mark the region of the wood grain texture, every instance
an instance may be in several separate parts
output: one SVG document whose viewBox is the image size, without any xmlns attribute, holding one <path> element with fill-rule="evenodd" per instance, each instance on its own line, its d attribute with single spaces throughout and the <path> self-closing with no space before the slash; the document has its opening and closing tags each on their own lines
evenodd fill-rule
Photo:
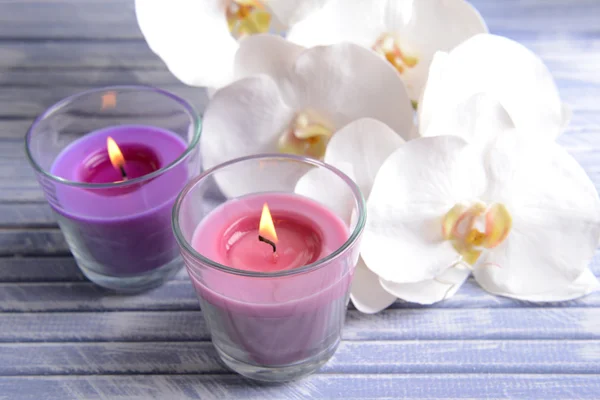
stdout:
<svg viewBox="0 0 600 400">
<path fill-rule="evenodd" d="M 85 281 L 86 279 L 80 271 L 72 257 L 67 256 L 63 257 L 32 257 L 28 258 L 18 257 L 8 257 L 0 258 L 0 282 L 6 283 L 11 282 L 56 282 Z"/>
<path fill-rule="evenodd" d="M 367 374 L 401 374 L 476 373 L 538 373 L 543 374 L 580 373 L 597 373 L 600 369 L 600 341 L 525 341 L 454 341 L 404 341 L 374 341 L 362 342 L 346 341 L 341 344 L 332 360 L 318 372 L 326 374 L 354 373 Z M 134 343 L 73 343 L 51 344 L 0 344 L 0 376 L 37 375 L 83 375 L 106 374 L 114 375 L 151 374 L 228 374 L 229 370 L 221 363 L 212 343 L 204 341 L 176 343 L 160 342 Z"/>
<path fill-rule="evenodd" d="M 65 269 L 60 269 L 44 282 L 14 282 L 16 276 L 23 280 L 33 276 L 39 280 L 40 272 L 13 272 L 24 263 L 11 261 L 7 263 L 0 257 L 0 268 L 7 264 L 6 278 L 8 282 L 0 283 L 0 311 L 9 312 L 123 311 L 137 311 L 198 310 L 198 304 L 194 290 L 184 270 L 173 280 L 150 292 L 137 295 L 117 295 L 110 291 L 104 290 L 84 280 L 71 261 L 63 265 Z M 543 304 L 527 302 L 491 295 L 484 290 L 471 278 L 456 295 L 446 301 L 429 306 L 425 306 L 398 301 L 389 308 L 423 310 L 440 308 L 449 309 L 471 309 L 536 308 L 545 309 L 549 307 L 556 308 L 594 308 L 600 306 L 600 292 L 576 300 Z M 55 264 L 54 257 L 39 265 L 44 268 Z M 71 271 L 67 282 L 66 271 Z M 39 256 L 32 259 L 39 260 Z"/>
<path fill-rule="evenodd" d="M 0 311 L 9 312 L 102 311 L 199 310 L 196 296 L 184 268 L 168 283 L 152 291 L 139 295 L 119 296 L 87 282 L 72 258 L 59 256 L 55 257 L 8 257 L 0 258 Z M 542 304 L 520 301 L 491 295 L 483 290 L 473 279 L 469 279 L 456 295 L 446 301 L 429 306 L 424 306 L 398 301 L 390 309 L 422 309 L 445 308 L 466 309 L 489 308 L 519 308 L 523 307 L 538 308 L 589 308 L 600 307 L 600 292 L 573 301 Z M 595 257 L 592 269 L 596 274 L 600 269 L 600 257 Z"/>
<path fill-rule="evenodd" d="M 50 399 L 73 400 L 126 400 L 166 399 L 171 400 L 220 400 L 225 399 L 272 400 L 337 399 L 341 400 L 396 399 L 471 399 L 475 398 L 500 399 L 596 399 L 600 390 L 600 375 L 579 375 L 575 374 L 557 375 L 522 374 L 473 374 L 321 374 L 311 376 L 300 381 L 277 385 L 268 385 L 249 381 L 233 375 L 180 375 L 112 376 L 8 377 L 0 378 L 0 400 L 14 400 L 10 393 L 19 393 L 19 400 L 42 400 Z"/>
<path fill-rule="evenodd" d="M 0 91 L 0 117 L 21 118 L 26 117 L 33 118 L 44 111 L 50 106 L 62 99 L 85 90 L 94 89 L 93 85 L 83 87 L 55 86 L 51 90 L 41 87 L 20 87 L 18 91 L 4 90 Z M 200 88 L 190 87 L 176 84 L 174 85 L 156 85 L 177 95 L 184 98 L 193 105 L 200 111 L 204 109 L 207 99 L 205 91 Z"/>
<path fill-rule="evenodd" d="M 343 339 L 356 341 L 387 340 L 543 340 L 600 340 L 600 321 L 596 308 L 514 308 L 510 309 L 390 309 L 375 315 L 366 315 L 354 310 L 348 310 L 343 335 Z M 32 342 L 119 341 L 137 342 L 148 341 L 200 341 L 209 339 L 209 332 L 200 311 L 152 311 L 29 313 L 0 313 L 0 342 Z M 107 303 L 119 303 L 119 298 L 112 298 Z M 21 297 L 26 298 L 29 294 L 24 290 Z"/>
<path fill-rule="evenodd" d="M 70 253 L 62 232 L 57 228 L 26 229 L 16 228 L 8 229 L 0 228 L 0 256 L 17 255 L 32 255 L 47 254 L 51 255 L 60 254 L 64 255 Z"/>
</svg>

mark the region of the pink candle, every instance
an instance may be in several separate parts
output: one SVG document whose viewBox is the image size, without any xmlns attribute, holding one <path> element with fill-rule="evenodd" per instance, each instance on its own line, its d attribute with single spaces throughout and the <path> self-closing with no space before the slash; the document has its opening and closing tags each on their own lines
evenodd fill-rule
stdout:
<svg viewBox="0 0 600 400">
<path fill-rule="evenodd" d="M 263 193 L 230 200 L 211 212 L 196 228 L 191 243 L 193 248 L 203 256 L 224 266 L 248 272 L 247 276 L 227 273 L 214 269 L 206 269 L 196 275 L 190 268 L 190 275 L 200 297 L 203 311 L 210 324 L 214 343 L 221 354 L 237 362 L 266 366 L 289 365 L 325 353 L 332 353 L 338 344 L 344 319 L 348 288 L 352 277 L 355 260 L 346 257 L 330 261 L 329 265 L 299 274 L 284 274 L 329 256 L 346 242 L 349 236 L 347 225 L 334 213 L 317 202 L 298 195 L 286 193 Z M 259 227 L 264 203 L 270 208 L 275 234 Z M 252 275 L 256 273 L 279 273 L 283 275 L 274 277 Z M 267 241 L 259 241 L 259 234 Z"/>
</svg>

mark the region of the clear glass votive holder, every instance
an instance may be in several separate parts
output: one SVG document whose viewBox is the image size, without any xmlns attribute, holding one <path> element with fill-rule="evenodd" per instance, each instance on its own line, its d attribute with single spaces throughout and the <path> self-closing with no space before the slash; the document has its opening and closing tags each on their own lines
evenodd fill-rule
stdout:
<svg viewBox="0 0 600 400">
<path fill-rule="evenodd" d="M 233 160 L 208 170 L 188 184 L 179 196 L 173 209 L 173 228 L 189 274 L 198 295 L 205 320 L 210 330 L 212 341 L 221 359 L 229 368 L 251 379 L 275 382 L 288 381 L 313 373 L 329 360 L 339 344 L 349 298 L 350 285 L 359 254 L 359 243 L 365 223 L 365 203 L 358 187 L 351 179 L 335 168 L 313 159 L 279 154 L 252 156 Z M 277 235 L 276 247 L 259 239 L 262 210 L 266 203 L 269 208 Z M 304 190 L 312 187 L 304 180 L 319 177 L 335 195 L 338 203 L 330 201 L 332 193 Z"/>
<path fill-rule="evenodd" d="M 26 153 L 78 266 L 89 279 L 100 286 L 121 291 L 135 292 L 158 286 L 175 274 L 183 265 L 171 226 L 171 210 L 177 196 L 190 177 L 198 175 L 200 168 L 198 145 L 201 130 L 199 114 L 186 101 L 168 92 L 154 88 L 137 86 L 116 86 L 96 89 L 73 95 L 52 106 L 35 120 L 26 137 Z M 121 154 L 113 150 L 112 157 L 108 152 L 108 137 L 113 139 Z"/>
</svg>

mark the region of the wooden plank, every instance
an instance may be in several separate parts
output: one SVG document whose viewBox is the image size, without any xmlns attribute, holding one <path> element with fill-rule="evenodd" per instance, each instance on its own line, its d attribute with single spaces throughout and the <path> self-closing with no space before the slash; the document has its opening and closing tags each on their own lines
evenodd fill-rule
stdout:
<svg viewBox="0 0 600 400">
<path fill-rule="evenodd" d="M 62 39 L 66 38 L 89 39 L 129 39 L 142 37 L 136 22 L 133 0 L 104 2 L 85 2 L 55 1 L 47 2 L 35 1 L 3 2 L 0 6 L 0 38 L 45 38 Z M 595 29 L 596 23 L 595 17 L 600 11 L 598 3 L 593 0 L 535 2 L 518 0 L 504 1 L 498 4 L 488 0 L 475 0 L 471 2 L 477 7 L 486 20 L 491 31 L 513 31 L 521 33 L 546 31 L 549 24 L 554 27 L 552 31 L 583 32 Z"/>
<path fill-rule="evenodd" d="M 94 68 L 91 67 L 79 70 L 72 70 L 18 69 L 0 70 L 0 86 L 6 86 L 13 87 L 17 86 L 26 87 L 31 87 L 40 86 L 45 87 L 68 86 L 81 86 L 85 87 L 117 85 L 129 85 L 136 84 L 156 86 L 157 85 L 174 85 L 181 84 L 166 68 L 146 69 L 116 68 Z"/>
<path fill-rule="evenodd" d="M 6 157 L 0 160 L 0 166 L 11 168 L 9 167 L 31 170 L 28 164 L 15 164 L 14 158 L 24 157 L 24 139 L 34 120 L 28 117 L 12 119 L 8 119 L 4 118 L 0 118 L 0 142 L 3 148 L 9 148 L 14 149 L 17 154 L 10 155 L 5 150 Z M 150 114 L 146 115 L 141 114 L 134 116 L 113 115 L 109 116 L 95 115 L 93 124 L 100 125 L 100 121 L 106 126 L 122 125 L 129 124 L 138 124 L 142 123 L 147 125 L 162 126 L 174 125 L 179 121 L 181 121 L 180 116 L 171 114 L 171 116 Z M 77 116 L 70 115 L 69 125 L 61 133 L 70 134 L 77 130 L 80 133 L 92 130 L 89 120 L 89 116 Z M 200 96 L 194 93 L 195 104 L 197 112 L 202 115 L 208 100 L 202 100 Z"/>
<path fill-rule="evenodd" d="M 89 282 L 47 283 L 8 283 L 0 284 L 0 311 L 13 312 L 77 311 L 148 310 L 199 310 L 198 301 L 191 283 L 187 279 L 178 281 L 171 281 L 149 293 L 134 295 L 117 295 Z"/>
<path fill-rule="evenodd" d="M 94 376 L 62 376 L 6 377 L 0 378 L 0 399 L 13 400 L 40 400 L 40 392 L 48 399 L 75 400 L 89 399 L 134 400 L 160 399 L 179 400 L 195 399 L 208 400 L 235 399 L 254 400 L 274 399 L 283 400 L 320 399 L 437 399 L 509 398 L 596 399 L 600 390 L 600 375 L 579 375 L 575 374 L 557 375 L 475 374 L 323 374 L 313 375 L 298 381 L 275 385 L 269 385 L 242 379 L 236 375 L 206 375 L 202 374 L 180 375 Z"/>
<path fill-rule="evenodd" d="M 0 203 L 0 226 L 14 226 L 25 227 L 29 226 L 53 228 L 57 228 L 56 220 L 50 207 L 47 203 L 30 203 L 26 204 L 14 203 Z"/>
<path fill-rule="evenodd" d="M 165 68 L 164 64 L 148 47 L 144 41 L 125 41 L 121 42 L 107 41 L 103 42 L 67 41 L 6 41 L 0 47 L 0 68 L 12 69 L 33 68 L 53 69 L 68 68 L 115 68 L 119 69 L 128 68 Z"/>
<path fill-rule="evenodd" d="M 6 283 L 11 282 L 86 282 L 87 280 L 80 270 L 72 257 L 62 257 L 8 257 L 0 258 L 0 282 Z M 188 281 L 188 276 L 186 271 L 183 269 L 173 277 L 171 281 Z"/>
<path fill-rule="evenodd" d="M 75 66 L 66 70 L 62 69 L 52 69 L 48 67 L 30 68 L 22 69 L 28 65 L 6 69 L 0 69 L 0 86 L 15 87 L 35 87 L 78 86 L 87 87 L 98 86 L 139 84 L 146 85 L 171 85 L 182 84 L 168 70 L 164 65 L 158 63 L 154 65 L 145 67 L 126 66 L 120 67 L 103 66 L 97 67 L 92 65 L 79 67 Z M 600 54 L 598 50 L 590 51 L 585 45 L 586 41 L 570 41 L 569 45 L 577 48 L 577 54 L 571 49 L 559 54 L 555 54 L 555 49 L 547 49 L 545 45 L 533 42 L 530 44 L 544 60 L 546 64 L 556 79 L 567 81 L 569 80 L 583 82 L 600 83 L 600 78 L 596 72 Z M 156 59 L 153 55 L 147 54 L 148 59 Z M 92 43 L 88 46 L 96 46 L 99 44 Z"/>
<path fill-rule="evenodd" d="M 597 308 L 542 308 L 458 309 L 389 309 L 375 315 L 366 315 L 354 310 L 349 310 L 343 334 L 344 339 L 359 341 L 388 340 L 519 340 L 543 339 L 550 340 L 600 340 L 600 321 Z M 201 311 L 170 311 L 117 312 L 0 313 L 0 342 L 26 342 L 121 341 L 132 342 L 155 341 L 201 341 L 210 339 Z M 27 298 L 27 292 L 23 292 L 22 297 Z"/>
<path fill-rule="evenodd" d="M 16 38 L 29 39 L 33 38 L 54 39 L 70 38 L 83 39 L 120 39 L 141 38 L 142 36 L 137 25 L 133 1 L 84 2 L 86 3 L 70 1 L 41 1 L 24 1 L 4 2 L 0 3 L 0 38 Z"/>
<path fill-rule="evenodd" d="M 179 310 L 197 310 L 198 306 L 195 294 L 186 272 L 183 268 L 171 281 L 150 292 L 138 295 L 118 296 L 97 287 L 86 280 L 71 257 L 11 257 L 0 259 L 0 311 L 11 312 L 87 311 Z M 476 308 L 561 307 L 600 307 L 600 292 L 576 300 L 546 304 L 525 302 L 492 295 L 485 292 L 471 277 L 454 297 L 431 306 L 425 306 L 399 301 L 390 307 L 396 309 L 441 308 Z M 600 275 L 600 257 L 596 256 L 591 266 L 593 272 Z M 25 298 L 22 293 L 28 293 Z"/>
<path fill-rule="evenodd" d="M 557 32 L 579 32 L 594 31 L 597 26 L 594 22 L 594 16 L 600 14 L 600 3 L 594 0 L 582 0 L 570 1 L 554 0 L 541 2 L 522 0 L 505 0 L 501 2 L 485 0 L 475 0 L 471 2 L 479 11 L 484 18 L 491 32 L 513 32 L 520 35 L 530 32 L 546 32 L 551 35 Z M 553 29 L 547 29 L 550 25 Z"/>
<path fill-rule="evenodd" d="M 9 186 L 11 187 L 3 187 L 0 193 L 0 202 L 10 202 L 8 203 L 17 202 L 42 202 L 46 200 L 40 188 L 35 186 L 19 187 Z"/>
<path fill-rule="evenodd" d="M 149 48 L 144 40 L 110 41 L 55 41 L 51 40 L 29 41 L 3 41 L 0 50 L 0 70 L 42 69 L 51 71 L 64 69 L 75 70 L 84 72 L 91 68 L 90 74 L 94 74 L 100 69 L 110 69 L 121 75 L 126 70 L 166 69 L 165 64 Z M 575 34 L 571 32 L 560 35 L 560 30 L 555 33 L 547 35 L 536 32 L 529 35 L 507 31 L 496 31 L 495 33 L 501 34 L 518 41 L 539 55 L 549 66 L 552 72 L 558 75 L 557 78 L 572 78 L 581 80 L 585 77 L 591 77 L 593 82 L 598 82 L 599 78 L 593 75 L 594 67 L 600 57 L 600 38 L 593 34 L 595 27 L 588 33 Z M 577 75 L 579 70 L 584 75 Z M 568 75 L 561 76 L 564 72 Z"/>
<path fill-rule="evenodd" d="M 87 311 L 184 310 L 198 310 L 194 291 L 184 268 L 169 282 L 150 292 L 133 296 L 116 296 L 112 293 L 100 290 L 86 280 L 71 257 L 6 257 L 0 259 L 0 311 L 11 312 Z M 485 292 L 471 277 L 456 295 L 445 301 L 429 306 L 425 306 L 399 301 L 390 307 L 396 309 L 443 308 L 458 308 L 462 309 L 473 308 L 564 307 L 600 307 L 600 293 L 595 293 L 576 300 L 546 304 L 525 302 L 493 295 Z M 590 267 L 595 274 L 600 275 L 600 256 L 596 256 Z M 27 293 L 27 298 L 22 297 L 22 293 Z M 77 281 L 82 284 L 74 285 Z"/>
<path fill-rule="evenodd" d="M 77 266 L 72 257 L 34 257 L 30 258 L 12 257 L 7 258 L 0 258 L 0 282 L 35 282 L 39 281 L 54 282 L 71 282 L 86 281 L 86 279 Z"/>
<path fill-rule="evenodd" d="M 594 373 L 600 371 L 600 341 L 455 341 L 426 341 L 342 342 L 332 360 L 321 369 L 319 373 L 336 374 L 411 374 L 468 373 L 474 371 L 481 373 L 529 373 L 550 374 L 573 373 L 577 374 Z M 149 342 L 145 343 L 82 343 L 44 344 L 0 344 L 0 376 L 31 375 L 151 374 L 226 373 L 230 371 L 219 361 L 219 357 L 211 342 L 186 342 L 182 343 Z"/>
<path fill-rule="evenodd" d="M 62 255 L 69 254 L 69 249 L 60 230 L 56 228 L 47 228 L 31 230 L 31 229 L 5 229 L 0 229 L 0 256 L 25 255 L 31 255 L 48 254 L 52 255 L 57 254 Z"/>
<path fill-rule="evenodd" d="M 4 90 L 0 91 L 0 117 L 21 118 L 32 118 L 43 112 L 50 106 L 62 99 L 74 94 L 93 88 L 93 86 L 87 87 L 77 87 L 57 86 L 50 90 L 46 88 L 40 88 L 22 87 L 17 91 L 8 91 Z M 207 97 L 205 92 L 202 88 L 190 87 L 179 84 L 175 85 L 162 85 L 161 88 L 169 91 L 185 99 L 195 107 L 198 112 L 202 112 L 205 108 L 207 101 Z"/>
</svg>

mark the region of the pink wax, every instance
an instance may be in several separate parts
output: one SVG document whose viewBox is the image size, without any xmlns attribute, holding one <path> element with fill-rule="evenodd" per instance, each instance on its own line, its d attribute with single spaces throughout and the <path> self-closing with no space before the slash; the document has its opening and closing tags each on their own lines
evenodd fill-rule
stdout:
<svg viewBox="0 0 600 400">
<path fill-rule="evenodd" d="M 266 272 L 271 272 L 296 268 L 315 262 L 321 253 L 322 245 L 320 231 L 309 220 L 294 213 L 277 211 L 278 213 L 272 215 L 278 238 L 276 253 L 270 244 L 258 240 L 259 234 L 259 218 L 255 215 L 250 215 L 232 223 L 223 234 L 220 247 L 215 255 L 215 261 L 233 268 L 251 271 Z"/>
<path fill-rule="evenodd" d="M 205 317 L 211 326 L 215 347 L 243 362 L 266 366 L 290 365 L 335 349 L 338 343 L 348 300 L 348 290 L 358 254 L 352 252 L 329 261 L 321 267 L 308 272 L 284 276 L 246 276 L 224 272 L 213 268 L 190 269 L 190 275 L 199 295 Z M 342 246 L 349 238 L 348 226 L 333 212 L 315 201 L 298 195 L 285 193 L 262 193 L 228 201 L 210 213 L 195 230 L 191 245 L 197 252 L 216 262 L 240 270 L 258 272 L 288 271 L 327 257 Z M 271 245 L 258 241 L 258 226 L 261 210 L 264 203 L 269 205 L 278 236 L 277 251 L 279 255 L 274 261 Z"/>
</svg>

